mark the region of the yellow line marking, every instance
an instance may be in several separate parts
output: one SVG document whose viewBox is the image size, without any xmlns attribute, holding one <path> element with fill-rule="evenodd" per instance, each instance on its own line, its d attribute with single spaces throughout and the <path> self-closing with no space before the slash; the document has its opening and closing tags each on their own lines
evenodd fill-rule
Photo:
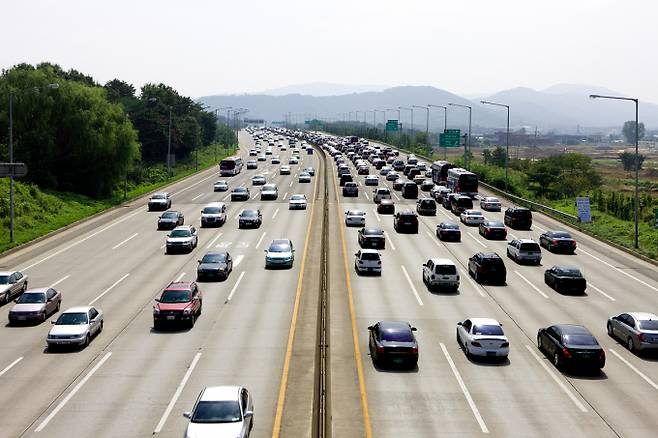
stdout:
<svg viewBox="0 0 658 438">
<path fill-rule="evenodd" d="M 291 324 L 289 331 L 286 353 L 285 354 L 283 370 L 280 384 L 274 423 L 272 433 L 272 438 L 277 438 L 280 436 L 283 411 L 291 359 L 301 296 L 304 273 L 308 246 L 310 238 L 310 232 L 314 217 L 315 201 L 313 201 L 311 209 L 311 216 L 307 227 L 303 253 L 293 309 Z M 317 189 L 318 179 L 316 179 L 314 186 L 314 193 L 317 193 Z"/>
<path fill-rule="evenodd" d="M 337 212 L 340 226 L 339 226 L 342 244 L 343 260 L 346 279 L 346 285 L 348 293 L 348 301 L 350 313 L 352 333 L 360 394 L 363 414 L 365 433 L 366 438 L 372 438 L 372 432 L 365 383 L 362 360 L 360 350 L 357 330 L 353 296 L 349 271 L 349 266 L 347 256 L 347 248 L 344 229 L 342 222 L 340 199 L 336 182 L 336 178 L 333 177 L 338 208 Z"/>
</svg>

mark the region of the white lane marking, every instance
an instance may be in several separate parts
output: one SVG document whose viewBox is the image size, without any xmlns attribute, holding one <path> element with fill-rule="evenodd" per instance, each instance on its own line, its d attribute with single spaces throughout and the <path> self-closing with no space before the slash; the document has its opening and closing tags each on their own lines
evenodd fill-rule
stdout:
<svg viewBox="0 0 658 438">
<path fill-rule="evenodd" d="M 220 243 L 215 246 L 215 247 L 220 248 L 227 248 L 232 245 L 233 242 L 220 242 Z"/>
<path fill-rule="evenodd" d="M 509 233 L 510 236 L 514 239 L 518 239 L 518 237 L 512 233 Z"/>
<path fill-rule="evenodd" d="M 613 349 L 609 347 L 609 351 L 612 353 L 640 377 L 653 387 L 654 389 L 658 390 L 658 385 L 654 382 L 647 376 L 625 359 Z"/>
<path fill-rule="evenodd" d="M 289 187 L 292 187 L 293 183 L 293 181 L 291 181 L 289 185 Z"/>
<path fill-rule="evenodd" d="M 234 219 L 238 219 L 240 215 L 240 213 L 239 213 L 235 215 Z"/>
<path fill-rule="evenodd" d="M 245 274 L 245 271 L 242 271 L 236 282 L 234 286 L 230 292 L 229 296 L 227 298 L 226 302 L 230 301 L 234 295 L 241 281 Z"/>
<path fill-rule="evenodd" d="M 51 284 L 49 287 L 53 288 L 67 279 L 72 275 L 69 274 Z"/>
<path fill-rule="evenodd" d="M 386 236 L 388 236 L 388 241 L 390 245 L 393 250 L 396 250 L 396 248 L 394 244 L 393 245 L 393 240 L 391 238 L 389 233 L 387 232 L 386 231 Z"/>
<path fill-rule="evenodd" d="M 580 402 L 563 382 L 557 376 L 548 366 L 545 361 L 535 352 L 533 348 L 528 345 L 525 345 L 526 348 L 539 363 L 549 375 L 567 395 L 581 412 L 586 413 L 587 411 L 586 407 Z"/>
<path fill-rule="evenodd" d="M 403 264 L 402 266 L 401 264 L 401 268 L 417 300 L 420 306 L 424 305 L 407 271 Z"/>
<path fill-rule="evenodd" d="M 112 354 L 112 352 L 107 352 L 103 357 L 90 371 L 82 380 L 80 380 L 67 396 L 63 399 L 51 413 L 45 418 L 35 430 L 35 432 L 39 432 L 43 430 L 52 419 L 68 402 L 106 361 Z"/>
<path fill-rule="evenodd" d="M 284 195 L 283 200 L 285 200 L 287 198 L 288 194 L 288 193 L 287 191 Z"/>
<path fill-rule="evenodd" d="M 597 257 L 581 248 L 578 248 L 578 251 L 590 256 L 591 257 L 608 266 L 627 276 L 648 287 L 653 290 L 658 292 L 658 288 L 657 288 L 630 274 Z"/>
<path fill-rule="evenodd" d="M 439 213 L 440 212 L 446 217 L 452 221 L 454 218 L 450 216 L 444 211 L 442 210 L 444 209 L 438 209 Z"/>
<path fill-rule="evenodd" d="M 266 232 L 263 232 L 261 236 L 257 242 L 256 247 L 254 248 L 258 249 L 264 238 L 266 234 Z"/>
<path fill-rule="evenodd" d="M 298 177 L 297 176 L 297 173 L 295 173 L 293 177 L 294 178 Z"/>
<path fill-rule="evenodd" d="M 616 299 L 609 295 L 599 288 L 594 285 L 590 282 L 589 283 L 588 281 L 587 286 L 592 288 L 611 301 L 616 301 Z"/>
<path fill-rule="evenodd" d="M 462 269 L 460 269 L 461 276 L 467 279 L 473 287 L 482 297 L 486 297 L 486 295 L 475 281 L 471 278 L 469 274 Z"/>
<path fill-rule="evenodd" d="M 174 282 L 177 282 L 181 281 L 184 276 L 185 276 L 185 272 L 182 272 L 177 278 Z"/>
<path fill-rule="evenodd" d="M 164 249 L 166 245 L 166 241 L 165 244 L 162 245 L 161 244 L 160 249 Z"/>
<path fill-rule="evenodd" d="M 546 230 L 542 228 L 535 224 L 532 225 L 541 231 L 544 232 L 546 232 Z"/>
<path fill-rule="evenodd" d="M 487 248 L 487 245 L 482 242 L 469 231 L 467 231 L 467 234 L 474 240 L 483 247 L 486 248 Z"/>
<path fill-rule="evenodd" d="M 138 214 L 143 212 L 143 210 L 139 209 L 137 211 L 123 218 L 118 220 L 107 226 L 67 246 L 43 258 L 32 264 L 20 269 L 21 272 L 27 270 L 44 262 L 55 256 L 60 254 L 97 235 L 130 218 Z"/>
<path fill-rule="evenodd" d="M 373 207 L 373 212 L 375 216 L 379 223 L 380 222 L 381 222 L 380 216 L 378 214 L 376 208 Z"/>
<path fill-rule="evenodd" d="M 251 199 L 254 200 L 260 195 L 257 193 L 255 194 L 254 195 Z"/>
<path fill-rule="evenodd" d="M 23 357 L 21 356 L 15 360 L 10 364 L 0 371 L 0 377 L 6 373 L 13 367 L 21 361 L 23 360 Z"/>
<path fill-rule="evenodd" d="M 397 200 L 401 200 L 401 198 L 395 193 L 393 193 L 393 194 Z"/>
<path fill-rule="evenodd" d="M 364 190 L 364 194 L 367 199 L 370 200 L 370 198 L 366 192 Z"/>
<path fill-rule="evenodd" d="M 156 427 L 153 433 L 155 434 L 160 433 L 164 425 L 174 406 L 181 394 L 183 389 L 197 364 L 202 354 L 201 352 L 197 352 L 194 357 L 190 365 L 182 379 Z"/>
<path fill-rule="evenodd" d="M 198 195 L 191 199 L 191 201 L 194 201 L 204 195 L 204 193 L 202 193 Z"/>
<path fill-rule="evenodd" d="M 119 248 L 121 246 L 135 237 L 140 233 L 134 233 L 134 234 L 112 247 L 112 250 Z"/>
<path fill-rule="evenodd" d="M 184 192 L 188 190 L 193 187 L 194 187 L 207 180 L 211 178 L 216 177 L 216 175 L 214 173 L 209 176 L 200 180 L 197 182 L 185 188 L 184 188 L 177 192 L 172 193 L 171 196 L 179 195 L 179 194 Z"/>
<path fill-rule="evenodd" d="M 425 232 L 427 235 L 437 246 L 441 247 L 440 243 L 437 240 L 433 234 L 427 231 L 426 232 Z"/>
<path fill-rule="evenodd" d="M 226 195 L 223 199 L 224 201 L 228 200 L 231 196 L 229 193 L 228 195 Z"/>
<path fill-rule="evenodd" d="M 530 286 L 537 292 L 546 299 L 550 297 L 547 295 L 532 283 L 525 277 L 520 273 L 518 271 L 514 270 L 515 273 Z"/>
<path fill-rule="evenodd" d="M 475 418 L 479 425 L 481 429 L 482 433 L 488 434 L 489 431 L 483 419 L 464 382 L 451 357 L 444 343 L 440 343 L 440 346 L 459 385 L 466 399 L 468 404 L 472 411 Z"/>
<path fill-rule="evenodd" d="M 272 217 L 272 219 L 275 219 L 279 211 L 279 208 L 277 208 L 274 213 Z"/>
<path fill-rule="evenodd" d="M 130 273 L 127 273 L 110 286 L 104 291 L 90 302 L 89 303 L 90 306 L 94 304 L 94 302 L 95 302 L 101 298 L 109 292 L 122 281 L 130 275 Z"/>
<path fill-rule="evenodd" d="M 237 255 L 233 263 L 233 267 L 237 267 L 241 262 L 244 258 L 244 255 Z"/>
<path fill-rule="evenodd" d="M 359 186 L 363 186 L 362 182 L 360 181 L 358 181 Z"/>
</svg>

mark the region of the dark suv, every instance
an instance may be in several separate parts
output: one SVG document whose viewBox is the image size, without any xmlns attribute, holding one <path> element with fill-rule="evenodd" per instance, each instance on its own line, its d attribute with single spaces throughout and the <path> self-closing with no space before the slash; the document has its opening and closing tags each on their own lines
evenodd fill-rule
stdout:
<svg viewBox="0 0 658 438">
<path fill-rule="evenodd" d="M 395 214 L 394 219 L 394 228 L 398 233 L 403 232 L 418 233 L 419 222 L 416 213 L 410 210 L 405 210 Z"/>
<path fill-rule="evenodd" d="M 344 197 L 354 197 L 358 196 L 358 186 L 356 182 L 346 182 L 342 189 L 342 193 Z"/>
<path fill-rule="evenodd" d="M 468 269 L 469 275 L 473 276 L 478 283 L 488 282 L 494 284 L 505 284 L 506 280 L 506 267 L 501 257 L 496 253 L 486 253 L 480 252 L 469 258 Z"/>
<path fill-rule="evenodd" d="M 431 198 L 422 198 L 417 201 L 416 209 L 418 214 L 425 215 L 429 215 L 434 216 L 437 212 L 437 208 L 436 201 Z"/>
<path fill-rule="evenodd" d="M 515 229 L 525 229 L 530 230 L 532 225 L 532 214 L 530 210 L 526 208 L 518 207 L 509 207 L 505 212 L 504 217 L 504 221 L 505 225 Z"/>
<path fill-rule="evenodd" d="M 402 187 L 402 197 L 405 198 L 410 199 L 414 199 L 418 197 L 418 186 L 413 182 L 405 182 Z"/>
</svg>

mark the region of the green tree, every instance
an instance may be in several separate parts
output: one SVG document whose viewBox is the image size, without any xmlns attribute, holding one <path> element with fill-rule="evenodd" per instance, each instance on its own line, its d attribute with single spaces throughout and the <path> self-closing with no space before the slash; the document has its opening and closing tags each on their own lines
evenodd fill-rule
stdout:
<svg viewBox="0 0 658 438">
<path fill-rule="evenodd" d="M 485 150 L 483 153 L 485 164 L 489 164 L 494 165 L 500 167 L 505 167 L 505 163 L 506 151 L 503 147 L 497 146 L 493 151 L 489 150 Z"/>
<path fill-rule="evenodd" d="M 626 140 L 630 144 L 635 144 L 636 132 L 636 121 L 626 121 L 623 126 L 622 133 Z M 640 122 L 638 126 L 638 139 L 641 140 L 645 135 L 645 128 L 644 123 Z"/>
<path fill-rule="evenodd" d="M 565 153 L 541 159 L 534 163 L 527 172 L 528 180 L 534 191 L 540 195 L 556 198 L 570 197 L 596 189 L 601 186 L 601 177 L 593 167 L 591 158 L 585 155 L 577 153 Z"/>
<path fill-rule="evenodd" d="M 618 155 L 622 163 L 623 169 L 626 171 L 635 171 L 636 167 L 636 154 L 631 152 L 626 151 Z M 638 165 L 638 169 L 642 169 L 642 165 L 646 158 L 646 156 L 642 154 L 638 154 L 637 159 Z"/>
</svg>

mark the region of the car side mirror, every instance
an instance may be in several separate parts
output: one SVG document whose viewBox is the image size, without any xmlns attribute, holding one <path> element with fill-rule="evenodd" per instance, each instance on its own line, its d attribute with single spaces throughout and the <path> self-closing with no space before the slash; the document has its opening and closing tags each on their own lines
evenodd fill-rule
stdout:
<svg viewBox="0 0 658 438">
<path fill-rule="evenodd" d="M 368 326 L 367 329 L 371 331 L 374 330 L 374 326 Z"/>
<path fill-rule="evenodd" d="M 463 325 L 462 322 L 458 322 L 457 324 L 458 326 L 462 326 Z"/>
<path fill-rule="evenodd" d="M 247 410 L 248 411 L 245 411 L 243 416 L 245 417 L 243 418 L 249 418 L 253 416 L 253 411 L 249 410 Z"/>
<path fill-rule="evenodd" d="M 187 411 L 182 413 L 185 418 L 191 419 L 192 414 L 190 413 L 192 412 Z"/>
<path fill-rule="evenodd" d="M 201 260 L 197 260 L 197 261 L 199 264 L 203 262 Z"/>
<path fill-rule="evenodd" d="M 415 327 L 411 327 L 411 331 L 417 331 L 417 328 Z"/>
<path fill-rule="evenodd" d="M 154 301 L 159 303 L 160 301 L 160 299 L 159 298 L 155 298 Z"/>
<path fill-rule="evenodd" d="M 52 322 L 51 320 L 51 324 L 53 324 L 53 325 L 57 322 L 53 320 Z"/>
</svg>

